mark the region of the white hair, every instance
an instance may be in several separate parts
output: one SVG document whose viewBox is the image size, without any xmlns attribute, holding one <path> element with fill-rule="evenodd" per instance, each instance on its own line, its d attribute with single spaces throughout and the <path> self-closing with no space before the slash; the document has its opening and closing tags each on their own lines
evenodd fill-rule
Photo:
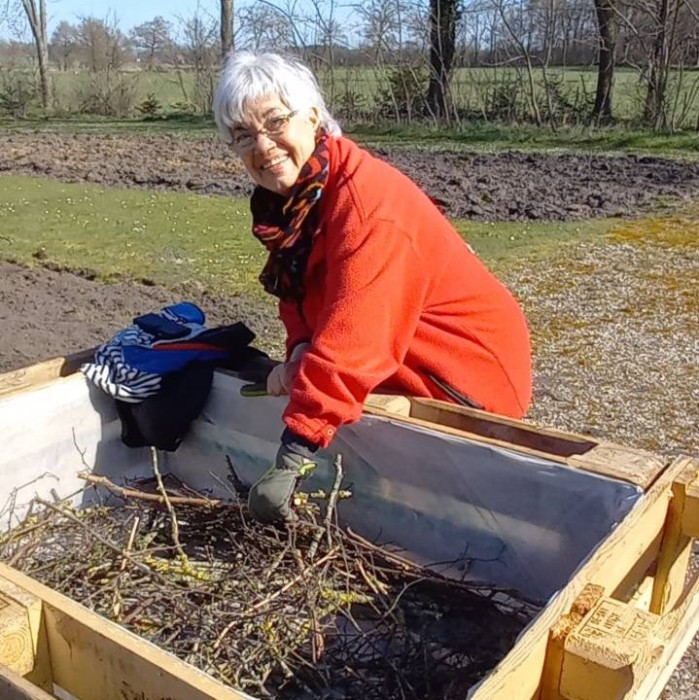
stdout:
<svg viewBox="0 0 699 700">
<path fill-rule="evenodd" d="M 341 128 L 327 108 L 317 81 L 313 74 L 304 64 L 293 58 L 270 52 L 234 51 L 227 54 L 213 101 L 214 116 L 222 139 L 230 144 L 232 138 L 231 131 L 232 127 L 243 122 L 245 109 L 248 103 L 262 97 L 278 96 L 289 109 L 303 111 L 315 107 L 318 111 L 321 127 L 330 135 L 341 135 Z"/>
</svg>

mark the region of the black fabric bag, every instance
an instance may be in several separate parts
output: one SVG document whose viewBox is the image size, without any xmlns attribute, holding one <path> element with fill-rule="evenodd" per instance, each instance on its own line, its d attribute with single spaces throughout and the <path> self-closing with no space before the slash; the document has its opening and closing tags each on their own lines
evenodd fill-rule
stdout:
<svg viewBox="0 0 699 700">
<path fill-rule="evenodd" d="M 129 403 L 115 399 L 117 411 L 122 424 L 121 440 L 129 447 L 152 446 L 160 450 L 175 451 L 188 431 L 192 421 L 199 415 L 208 397 L 212 384 L 214 368 L 213 363 L 193 362 L 180 371 L 164 376 L 159 392 L 139 403 Z"/>
<path fill-rule="evenodd" d="M 205 404 L 212 386 L 214 371 L 217 367 L 229 369 L 246 381 L 263 381 L 276 362 L 265 353 L 248 345 L 256 337 L 243 323 L 237 323 L 232 326 L 206 331 L 206 341 L 217 342 L 227 349 L 226 359 L 213 361 L 192 361 L 181 370 L 163 375 L 158 393 L 138 403 L 131 403 L 115 399 L 117 412 L 122 424 L 121 438 L 123 443 L 130 447 L 152 446 L 158 449 L 171 452 L 177 449 L 186 435 L 193 420 L 199 415 Z"/>
</svg>

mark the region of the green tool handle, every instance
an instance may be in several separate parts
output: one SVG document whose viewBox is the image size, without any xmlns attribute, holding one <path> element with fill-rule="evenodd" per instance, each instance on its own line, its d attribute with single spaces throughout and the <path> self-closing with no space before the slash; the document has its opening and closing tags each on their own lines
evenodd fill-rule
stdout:
<svg viewBox="0 0 699 700">
<path fill-rule="evenodd" d="M 256 397 L 267 396 L 266 382 L 256 382 L 258 383 L 247 384 L 242 386 L 240 390 L 240 394 L 245 397 Z"/>
</svg>

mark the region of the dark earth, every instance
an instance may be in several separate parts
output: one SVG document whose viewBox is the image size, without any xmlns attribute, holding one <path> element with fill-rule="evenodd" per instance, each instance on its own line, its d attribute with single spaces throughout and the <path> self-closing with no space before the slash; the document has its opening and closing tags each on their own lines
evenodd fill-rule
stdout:
<svg viewBox="0 0 699 700">
<path fill-rule="evenodd" d="M 380 147 L 374 151 L 410 176 L 430 195 L 443 201 L 445 213 L 450 217 L 492 221 L 573 220 L 614 216 L 635 216 L 669 200 L 685 197 L 699 191 L 699 164 L 677 162 L 655 157 L 590 155 L 559 155 L 513 152 L 486 153 L 430 151 L 395 147 Z M 168 136 L 137 137 L 84 134 L 8 132 L 0 135 L 0 173 L 40 175 L 69 182 L 89 182 L 111 187 L 131 187 L 223 195 L 246 196 L 251 192 L 251 184 L 241 164 L 226 145 L 214 139 L 187 140 Z"/>
<path fill-rule="evenodd" d="M 495 221 L 520 220 L 570 220 L 611 216 L 628 217 L 680 200 L 699 192 L 699 164 L 678 162 L 654 157 L 588 155 L 557 155 L 513 152 L 491 153 L 452 152 L 382 147 L 375 152 L 418 182 L 428 194 L 442 201 L 447 216 Z M 128 323 L 133 316 L 188 297 L 203 306 L 211 326 L 243 319 L 265 340 L 278 333 L 272 303 L 233 298 L 213 298 L 201 293 L 125 284 L 100 285 L 66 272 L 48 267 L 27 270 L 7 263 L 0 265 L 0 321 L 3 329 L 0 344 L 0 370 L 7 370 L 97 344 Z M 171 136 L 125 136 L 47 132 L 0 132 L 0 173 L 33 175 L 71 182 L 89 182 L 104 186 L 241 196 L 251 193 L 251 185 L 243 166 L 225 145 L 214 139 L 187 140 Z M 3 239 L 0 221 L 0 258 L 9 241 Z"/>
</svg>

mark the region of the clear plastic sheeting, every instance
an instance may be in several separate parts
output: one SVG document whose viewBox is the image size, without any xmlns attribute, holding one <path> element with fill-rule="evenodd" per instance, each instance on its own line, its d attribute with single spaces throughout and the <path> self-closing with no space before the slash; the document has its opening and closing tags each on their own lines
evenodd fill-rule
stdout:
<svg viewBox="0 0 699 700">
<path fill-rule="evenodd" d="M 353 497 L 338 504 L 341 521 L 366 538 L 381 544 L 392 544 L 421 563 L 433 565 L 439 571 L 458 578 L 467 578 L 513 589 L 534 602 L 544 603 L 560 588 L 641 497 L 643 491 L 627 483 L 598 476 L 509 449 L 502 449 L 401 421 L 365 415 L 358 424 L 342 427 L 329 449 L 319 453 L 320 465 L 302 485 L 302 490 L 330 489 L 334 479 L 333 460 L 336 453 L 342 455 L 345 478 L 342 486 L 352 491 Z M 211 398 L 190 437 L 168 460 L 169 469 L 196 489 L 226 482 L 226 463 L 215 453 L 226 453 L 242 481 L 252 484 L 272 462 L 283 426 L 280 416 L 287 402 L 283 399 L 239 397 L 238 380 L 217 375 Z"/>
<path fill-rule="evenodd" d="M 367 417 L 359 424 L 345 429 L 335 445 L 351 466 L 349 475 L 354 485 L 362 481 L 362 499 L 356 498 L 343 514 L 349 520 L 356 521 L 365 537 L 400 544 L 416 559 L 452 576 L 484 581 L 515 589 L 532 601 L 545 602 L 570 579 L 575 570 L 631 509 L 643 492 L 632 485 L 573 469 L 553 462 L 403 423 Z"/>
</svg>

